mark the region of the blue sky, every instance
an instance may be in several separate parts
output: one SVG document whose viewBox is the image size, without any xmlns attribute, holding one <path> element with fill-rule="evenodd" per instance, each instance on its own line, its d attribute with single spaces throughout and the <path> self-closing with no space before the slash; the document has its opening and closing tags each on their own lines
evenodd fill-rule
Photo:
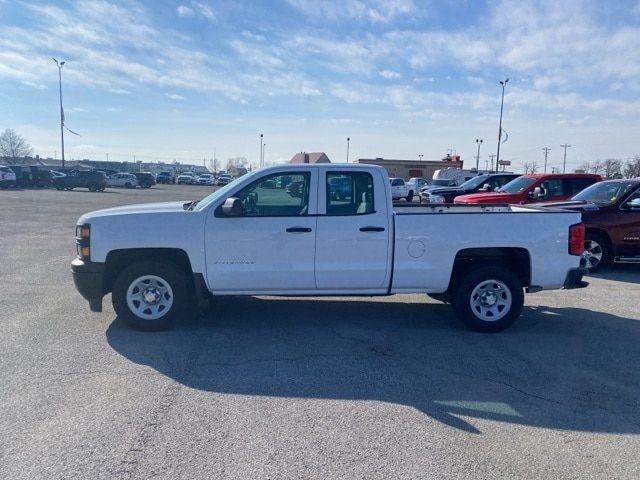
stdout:
<svg viewBox="0 0 640 480">
<path fill-rule="evenodd" d="M 57 70 L 51 56 L 63 60 L 63 95 L 67 126 L 83 136 L 65 135 L 67 157 L 124 160 L 201 161 L 217 153 L 218 160 L 241 156 L 257 163 L 261 132 L 264 136 L 267 163 L 283 162 L 299 151 L 325 151 L 333 161 L 345 161 L 347 136 L 351 138 L 349 158 L 370 157 L 439 159 L 450 149 L 456 150 L 470 167 L 476 154 L 476 139 L 482 137 L 481 164 L 496 150 L 501 89 L 497 81 L 508 77 L 503 125 L 510 138 L 501 147 L 501 158 L 512 160 L 515 171 L 525 162 L 543 163 L 542 147 L 551 147 L 549 165 L 562 164 L 562 143 L 569 143 L 568 166 L 605 158 L 629 158 L 640 153 L 640 1 L 542 1 L 283 0 L 279 1 L 74 1 L 40 2 L 0 0 L 0 129 L 12 128 L 25 137 L 42 157 L 60 155 Z"/>
</svg>

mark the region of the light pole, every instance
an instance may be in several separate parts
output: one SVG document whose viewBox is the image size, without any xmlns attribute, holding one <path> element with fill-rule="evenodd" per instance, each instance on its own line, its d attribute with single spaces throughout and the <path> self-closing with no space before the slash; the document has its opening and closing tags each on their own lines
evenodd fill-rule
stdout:
<svg viewBox="0 0 640 480">
<path fill-rule="evenodd" d="M 64 128 L 63 130 L 64 122 L 64 116 L 62 102 L 61 76 L 61 70 L 66 61 L 60 62 L 56 59 L 52 57 L 58 68 L 59 72 L 59 91 L 60 113 L 60 123 L 61 141 L 62 169 L 66 168 L 65 167 L 64 142 Z"/>
<path fill-rule="evenodd" d="M 346 163 L 349 163 L 349 151 L 350 141 L 350 137 L 347 137 L 347 142 L 346 159 Z"/>
<path fill-rule="evenodd" d="M 266 143 L 265 142 L 262 146 L 262 151 L 263 167 L 264 165 L 264 152 L 266 147 Z"/>
<path fill-rule="evenodd" d="M 493 171 L 497 171 L 497 167 L 499 163 L 500 157 L 499 158 L 501 138 L 502 126 L 503 107 L 505 87 L 509 80 L 507 77 L 506 80 L 498 82 L 502 85 L 502 92 L 500 112 L 499 128 L 498 135 L 498 139 L 496 159 L 496 167 Z"/>
<path fill-rule="evenodd" d="M 260 157 L 259 166 L 262 167 L 263 161 L 263 135 L 261 132 L 260 137 Z"/>
<path fill-rule="evenodd" d="M 424 155 L 422 154 L 418 154 L 419 160 L 420 161 L 422 161 L 422 159 Z"/>
<path fill-rule="evenodd" d="M 477 147 L 476 167 L 476 170 L 478 170 L 479 166 L 480 149 L 482 142 L 483 144 L 483 139 L 476 139 Z"/>
<path fill-rule="evenodd" d="M 563 165 L 563 173 L 565 173 L 566 164 L 566 160 L 567 148 L 572 146 L 568 144 L 562 144 L 564 145 L 560 145 L 560 147 L 564 148 Z"/>
</svg>

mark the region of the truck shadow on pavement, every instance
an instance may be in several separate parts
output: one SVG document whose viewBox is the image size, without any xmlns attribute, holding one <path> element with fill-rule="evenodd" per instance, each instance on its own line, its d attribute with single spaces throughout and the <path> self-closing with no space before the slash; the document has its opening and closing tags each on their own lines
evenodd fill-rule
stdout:
<svg viewBox="0 0 640 480">
<path fill-rule="evenodd" d="M 578 308 L 525 307 L 524 315 L 511 329 L 493 335 L 470 332 L 457 322 L 447 305 L 375 301 L 232 297 L 216 301 L 210 314 L 165 332 L 147 333 L 132 331 L 116 318 L 106 332 L 107 341 L 117 352 L 136 364 L 146 365 L 188 387 L 211 392 L 242 395 L 387 402 L 414 408 L 452 428 L 478 434 L 480 419 L 553 429 L 615 433 L 640 434 L 640 321 Z"/>
<path fill-rule="evenodd" d="M 635 284 L 640 284 L 640 263 L 617 263 L 595 273 L 590 273 L 585 279 L 588 281 L 589 276 L 597 278 Z"/>
</svg>

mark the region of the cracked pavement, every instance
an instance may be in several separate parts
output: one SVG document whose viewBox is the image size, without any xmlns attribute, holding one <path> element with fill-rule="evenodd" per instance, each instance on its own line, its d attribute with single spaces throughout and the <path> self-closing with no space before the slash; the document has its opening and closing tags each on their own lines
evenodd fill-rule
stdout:
<svg viewBox="0 0 640 480">
<path fill-rule="evenodd" d="M 640 265 L 620 265 L 588 279 L 592 284 L 584 290 L 542 292 L 527 296 L 523 315 L 510 330 L 490 336 L 469 332 L 456 321 L 449 307 L 419 294 L 377 298 L 218 298 L 207 315 L 167 332 L 143 333 L 129 330 L 116 319 L 107 296 L 102 314 L 91 313 L 73 286 L 68 266 L 74 255 L 74 222 L 83 211 L 124 204 L 175 199 L 188 201 L 203 196 L 206 188 L 162 185 L 148 190 L 114 190 L 110 193 L 0 190 L 0 395 L 0 479 L 82 479 L 213 478 L 232 479 L 367 478 L 640 478 L 640 322 Z"/>
</svg>

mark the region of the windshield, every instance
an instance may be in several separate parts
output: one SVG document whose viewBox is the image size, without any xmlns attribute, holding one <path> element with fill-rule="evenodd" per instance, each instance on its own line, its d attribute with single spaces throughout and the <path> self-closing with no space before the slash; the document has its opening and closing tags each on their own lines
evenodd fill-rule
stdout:
<svg viewBox="0 0 640 480">
<path fill-rule="evenodd" d="M 461 188 L 470 190 L 478 187 L 484 183 L 489 177 L 488 175 L 481 175 L 472 178 L 466 181 L 460 185 Z"/>
<path fill-rule="evenodd" d="M 537 181 L 535 177 L 519 177 L 506 184 L 497 191 L 503 193 L 519 193 L 523 191 Z"/>
<path fill-rule="evenodd" d="M 619 182 L 602 182 L 596 183 L 585 189 L 576 195 L 572 197 L 572 200 L 581 201 L 602 205 L 610 205 L 614 203 L 636 184 L 636 182 Z"/>
</svg>

